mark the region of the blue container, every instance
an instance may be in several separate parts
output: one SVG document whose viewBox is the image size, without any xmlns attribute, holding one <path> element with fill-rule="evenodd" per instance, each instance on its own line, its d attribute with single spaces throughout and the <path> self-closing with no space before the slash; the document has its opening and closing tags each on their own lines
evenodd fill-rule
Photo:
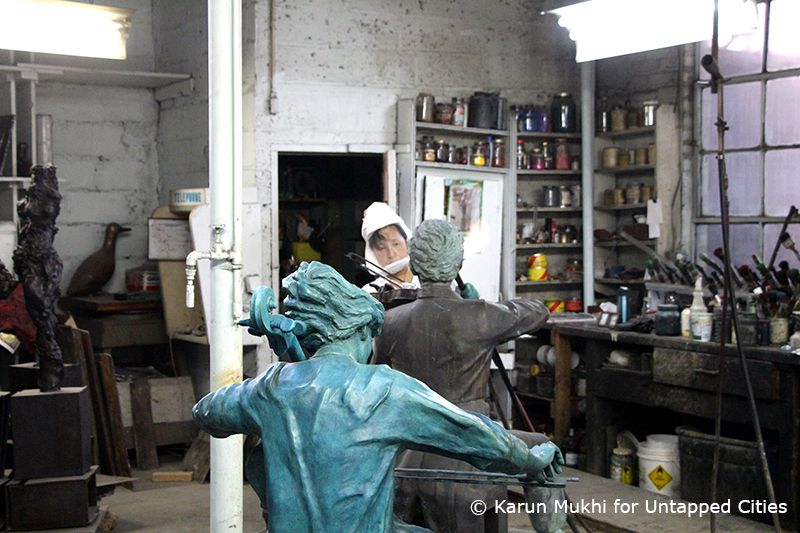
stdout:
<svg viewBox="0 0 800 533">
<path fill-rule="evenodd" d="M 618 299 L 618 313 L 619 317 L 618 322 L 623 323 L 627 322 L 630 318 L 630 305 L 630 295 L 628 287 L 623 286 L 619 288 Z"/>
</svg>

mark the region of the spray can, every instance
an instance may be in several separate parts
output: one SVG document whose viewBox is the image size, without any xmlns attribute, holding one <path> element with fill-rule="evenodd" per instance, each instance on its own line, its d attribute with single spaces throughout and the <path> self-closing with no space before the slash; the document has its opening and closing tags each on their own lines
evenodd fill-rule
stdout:
<svg viewBox="0 0 800 533">
<path fill-rule="evenodd" d="M 629 314 L 629 307 L 630 299 L 629 288 L 625 286 L 621 286 L 619 289 L 618 298 L 618 307 L 619 323 L 624 323 L 628 321 L 630 317 Z"/>
</svg>

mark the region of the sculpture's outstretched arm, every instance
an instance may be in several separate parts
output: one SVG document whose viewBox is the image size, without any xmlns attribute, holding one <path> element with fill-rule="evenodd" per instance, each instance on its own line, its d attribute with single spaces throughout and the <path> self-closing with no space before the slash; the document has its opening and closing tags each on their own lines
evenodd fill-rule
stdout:
<svg viewBox="0 0 800 533">
<path fill-rule="evenodd" d="M 226 386 L 208 394 L 199 401 L 192 409 L 193 418 L 200 428 L 217 438 L 224 438 L 234 434 L 259 434 L 259 428 L 254 415 L 249 408 L 251 397 L 257 397 L 257 387 L 267 374 L 266 373 L 256 378 Z"/>
</svg>

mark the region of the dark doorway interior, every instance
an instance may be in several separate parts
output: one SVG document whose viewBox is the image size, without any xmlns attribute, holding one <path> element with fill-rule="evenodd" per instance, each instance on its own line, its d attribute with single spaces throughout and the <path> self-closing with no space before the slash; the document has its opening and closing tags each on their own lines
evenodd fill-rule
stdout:
<svg viewBox="0 0 800 533">
<path fill-rule="evenodd" d="M 364 245 L 360 232 L 363 212 L 373 201 L 383 201 L 383 154 L 280 154 L 279 159 L 279 227 L 281 279 L 291 272 L 304 260 L 317 259 L 332 266 L 351 282 L 361 286 L 371 279 L 366 273 L 358 272 L 354 264 L 345 258 L 345 254 L 352 251 L 363 255 Z"/>
</svg>

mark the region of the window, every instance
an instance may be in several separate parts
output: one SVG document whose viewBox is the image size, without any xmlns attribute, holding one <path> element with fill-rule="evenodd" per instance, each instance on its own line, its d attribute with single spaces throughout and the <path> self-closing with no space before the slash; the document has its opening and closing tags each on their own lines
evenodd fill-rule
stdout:
<svg viewBox="0 0 800 533">
<path fill-rule="evenodd" d="M 731 221 L 731 253 L 734 264 L 751 264 L 751 254 L 758 254 L 768 263 L 779 235 L 782 222 L 792 205 L 800 207 L 800 77 L 800 41 L 797 37 L 796 21 L 800 19 L 800 3 L 796 0 L 774 0 L 758 4 L 758 30 L 720 44 L 719 58 L 720 68 L 727 80 L 724 91 L 725 117 L 729 127 L 725 137 Z M 695 212 L 695 250 L 710 255 L 721 245 L 720 212 L 716 151 L 718 144 L 716 126 L 717 98 L 707 85 L 700 89 L 698 166 L 700 175 L 697 185 Z M 789 232 L 796 242 L 800 242 L 800 223 L 790 225 Z M 795 261 L 794 254 L 781 248 L 777 260 Z M 700 56 L 710 52 L 710 42 L 699 45 Z M 708 80 L 708 75 L 701 69 L 700 80 Z"/>
</svg>

